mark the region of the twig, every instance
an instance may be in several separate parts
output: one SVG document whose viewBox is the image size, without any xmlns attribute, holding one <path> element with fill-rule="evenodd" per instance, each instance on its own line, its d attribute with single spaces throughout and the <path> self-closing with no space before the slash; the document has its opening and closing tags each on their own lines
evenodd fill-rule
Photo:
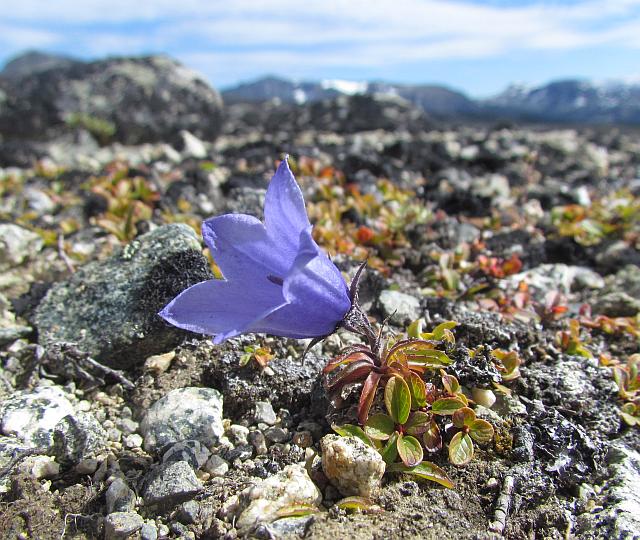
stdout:
<svg viewBox="0 0 640 540">
<path fill-rule="evenodd" d="M 494 516 L 494 520 L 489 525 L 489 531 L 502 535 L 504 531 L 512 501 L 513 493 L 515 485 L 515 477 L 511 475 L 507 475 L 504 479 L 501 491 L 497 501 Z"/>
<path fill-rule="evenodd" d="M 130 390 L 136 387 L 130 380 L 125 377 L 121 371 L 110 368 L 98 362 L 91 357 L 87 357 L 84 361 L 92 367 L 117 379 L 126 389 Z"/>
<path fill-rule="evenodd" d="M 62 259 L 70 273 L 75 273 L 75 268 L 73 263 L 66 253 L 64 246 L 64 234 L 59 234 L 57 239 L 58 253 L 61 259 Z"/>
</svg>

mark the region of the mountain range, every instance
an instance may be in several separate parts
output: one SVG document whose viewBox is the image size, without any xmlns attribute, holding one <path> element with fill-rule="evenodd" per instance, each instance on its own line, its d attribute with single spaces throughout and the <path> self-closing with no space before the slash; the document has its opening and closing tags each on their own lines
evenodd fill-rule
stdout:
<svg viewBox="0 0 640 540">
<path fill-rule="evenodd" d="M 270 76 L 223 90 L 222 95 L 226 103 L 259 102 L 273 100 L 300 105 L 334 98 L 341 95 L 366 94 L 378 94 L 398 96 L 421 108 L 429 115 L 436 118 L 463 119 L 498 119 L 550 123 L 627 124 L 634 125 L 640 124 L 640 83 L 607 82 L 601 83 L 573 79 L 558 81 L 535 87 L 512 85 L 498 95 L 488 99 L 474 99 L 459 91 L 437 85 L 416 85 L 375 82 L 358 82 L 339 80 L 310 81 L 298 82 Z"/>
<path fill-rule="evenodd" d="M 583 80 L 571 79 L 556 81 L 543 85 L 532 87 L 514 84 L 498 95 L 488 99 L 474 99 L 459 91 L 440 85 L 412 84 L 400 84 L 381 82 L 359 82 L 344 80 L 305 81 L 299 82 L 273 76 L 268 76 L 223 90 L 222 96 L 227 104 L 277 100 L 283 103 L 300 105 L 333 99 L 339 96 L 356 94 L 396 96 L 404 99 L 434 118 L 469 120 L 510 120 L 526 122 L 591 124 L 617 124 L 640 125 L 640 80 L 634 83 L 616 82 L 599 83 Z M 83 64 L 82 60 L 30 50 L 8 62 L 0 72 L 0 80 L 17 80 L 25 75 Z"/>
</svg>

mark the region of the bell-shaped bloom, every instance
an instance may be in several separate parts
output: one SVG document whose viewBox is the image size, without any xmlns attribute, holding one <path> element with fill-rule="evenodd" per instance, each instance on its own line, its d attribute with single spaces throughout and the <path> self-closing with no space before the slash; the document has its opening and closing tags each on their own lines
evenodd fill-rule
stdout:
<svg viewBox="0 0 640 540">
<path fill-rule="evenodd" d="M 185 290 L 166 306 L 159 315 L 173 325 L 191 331 L 215 336 L 215 344 L 239 334 L 260 332 L 292 338 L 315 338 L 331 334 L 351 307 L 349 290 L 340 272 L 316 244 L 311 235 L 312 227 L 306 213 L 303 196 L 285 158 L 278 168 L 267 189 L 264 212 L 264 223 L 252 216 L 241 214 L 227 214 L 204 221 L 202 228 L 204 239 L 225 279 L 201 282 Z"/>
</svg>

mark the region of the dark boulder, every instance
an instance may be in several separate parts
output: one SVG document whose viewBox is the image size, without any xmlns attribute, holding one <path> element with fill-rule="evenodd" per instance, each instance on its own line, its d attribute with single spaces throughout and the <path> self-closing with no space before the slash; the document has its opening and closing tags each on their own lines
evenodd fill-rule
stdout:
<svg viewBox="0 0 640 540">
<path fill-rule="evenodd" d="M 0 77 L 0 137 L 6 141 L 14 139 L 47 140 L 78 130 L 88 131 L 102 144 L 115 141 L 127 144 L 137 144 L 147 142 L 179 142 L 181 130 L 186 130 L 203 140 L 213 140 L 219 133 L 222 116 L 222 101 L 218 92 L 197 74 L 174 60 L 162 55 L 136 58 L 113 58 L 87 63 L 82 62 L 54 63 L 51 68 L 29 70 L 19 77 Z"/>
</svg>

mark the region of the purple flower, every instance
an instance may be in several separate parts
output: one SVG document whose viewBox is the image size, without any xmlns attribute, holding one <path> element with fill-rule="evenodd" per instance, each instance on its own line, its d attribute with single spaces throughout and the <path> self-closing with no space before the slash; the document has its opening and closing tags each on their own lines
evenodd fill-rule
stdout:
<svg viewBox="0 0 640 540">
<path fill-rule="evenodd" d="M 171 324 L 191 331 L 215 336 L 215 344 L 242 333 L 259 332 L 294 338 L 317 338 L 331 334 L 352 306 L 349 291 L 340 272 L 313 240 L 302 194 L 285 158 L 278 168 L 267 189 L 264 212 L 264 223 L 252 216 L 241 214 L 229 214 L 205 220 L 202 227 L 203 236 L 225 279 L 201 282 L 185 290 L 166 306 L 159 314 Z"/>
</svg>

